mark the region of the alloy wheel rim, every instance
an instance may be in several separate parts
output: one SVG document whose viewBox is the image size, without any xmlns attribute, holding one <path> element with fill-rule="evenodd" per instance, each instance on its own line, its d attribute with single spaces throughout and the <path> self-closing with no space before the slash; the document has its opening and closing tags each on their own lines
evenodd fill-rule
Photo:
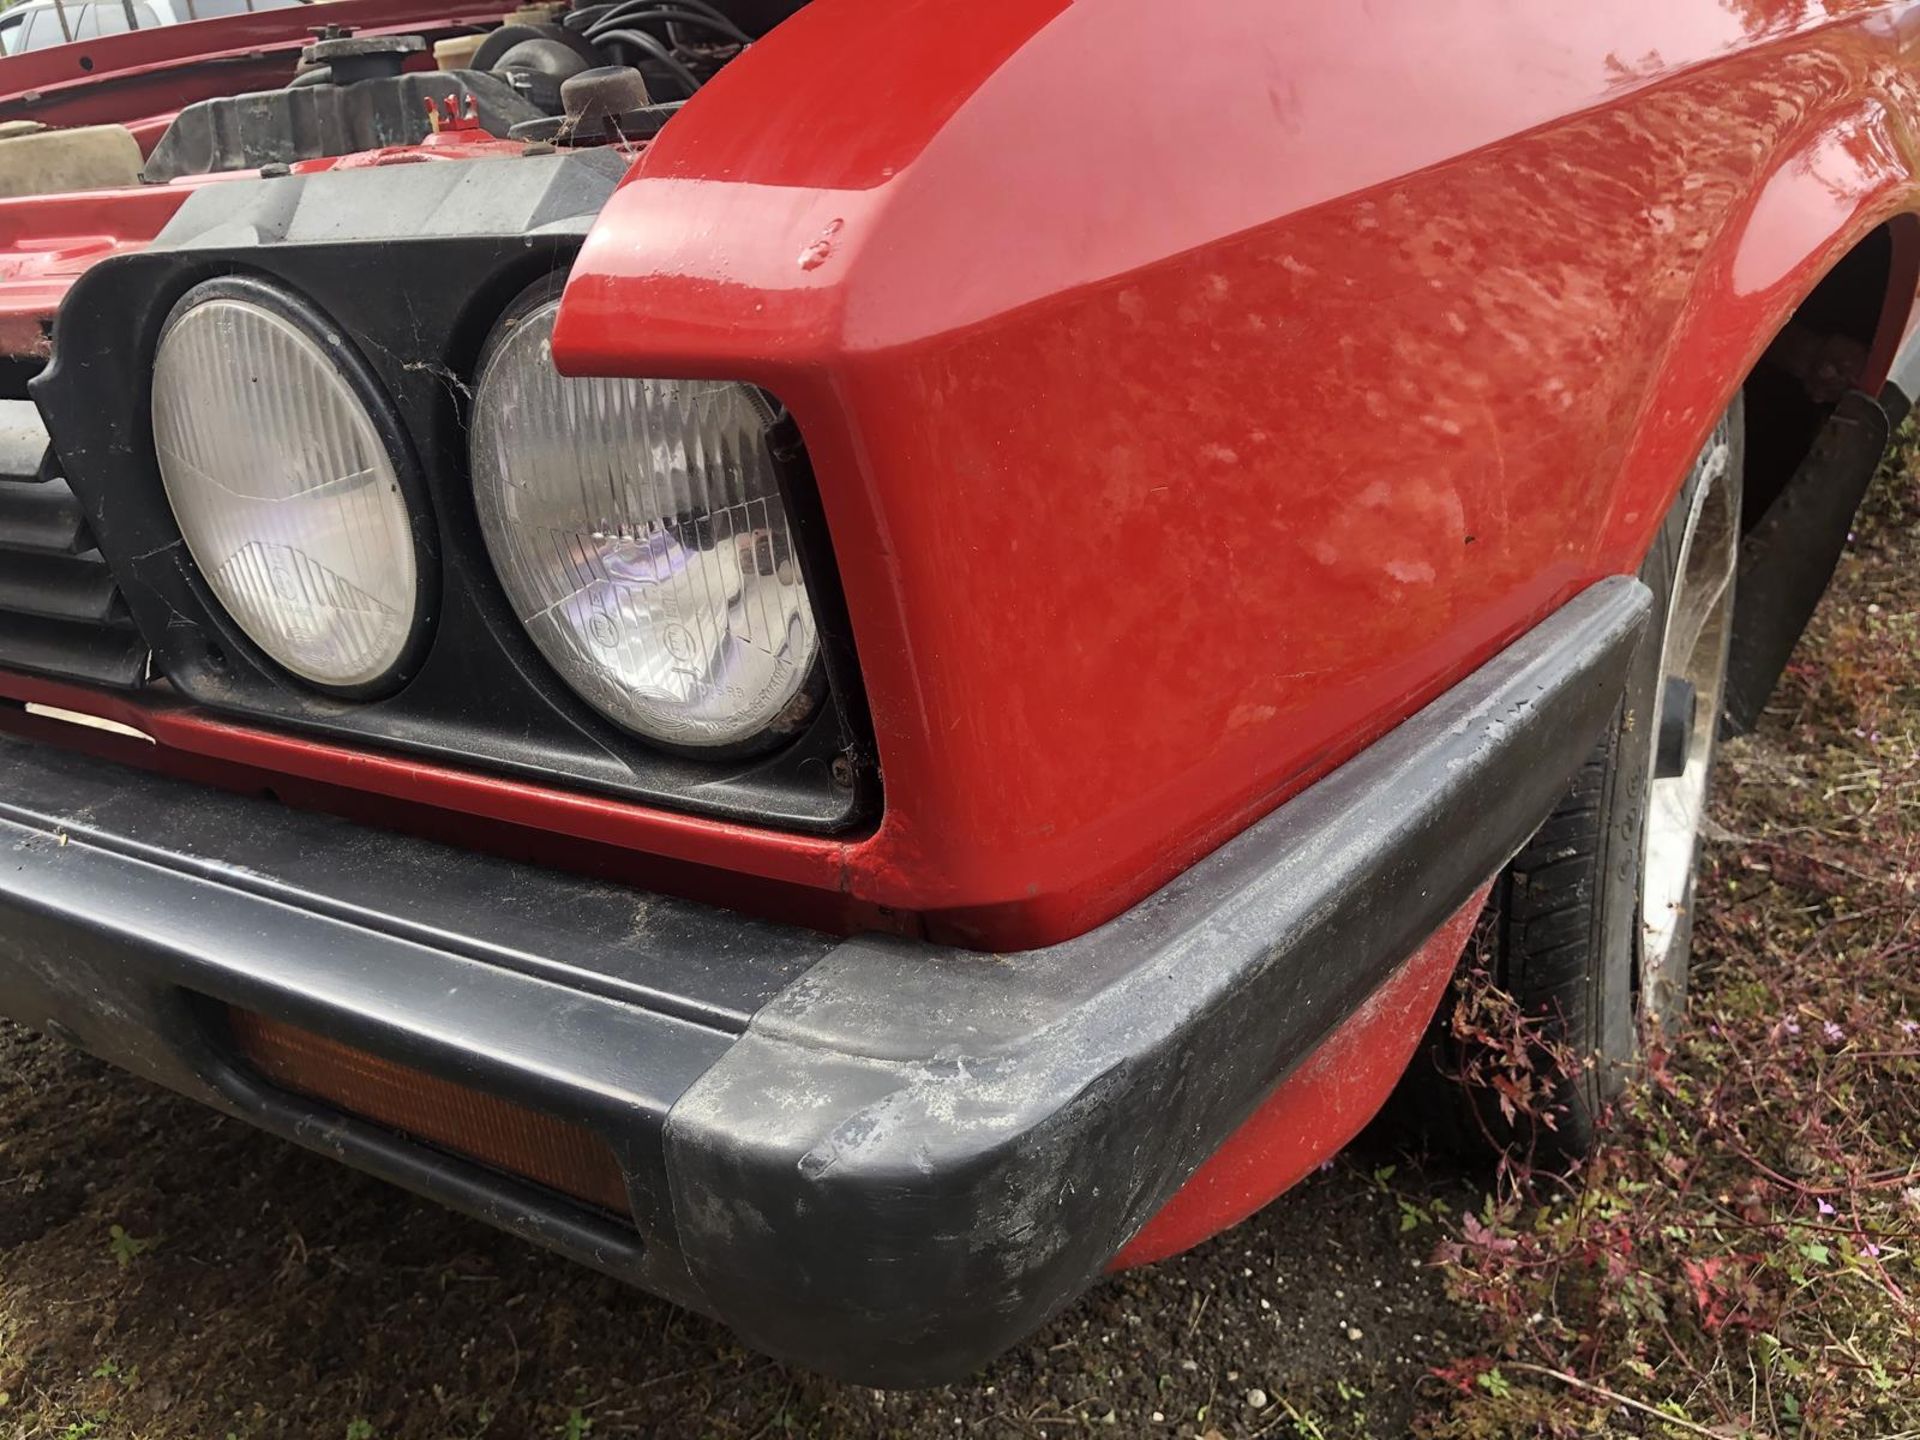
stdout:
<svg viewBox="0 0 1920 1440">
<path fill-rule="evenodd" d="M 1654 722 L 1650 727 L 1649 792 L 1643 848 L 1639 959 L 1640 1010 L 1658 1027 L 1678 1011 L 1685 978 L 1686 912 L 1692 901 L 1692 882 L 1724 690 L 1738 545 L 1737 495 L 1733 481 L 1731 417 L 1723 417 L 1695 464 L 1695 486 L 1668 609 Z M 1658 764 L 1665 707 L 1678 679 L 1691 687 L 1696 706 L 1679 773 L 1661 777 Z"/>
</svg>

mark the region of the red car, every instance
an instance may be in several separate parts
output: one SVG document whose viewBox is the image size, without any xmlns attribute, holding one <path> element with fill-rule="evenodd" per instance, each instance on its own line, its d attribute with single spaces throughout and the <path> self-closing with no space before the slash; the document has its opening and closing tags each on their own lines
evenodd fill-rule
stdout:
<svg viewBox="0 0 1920 1440">
<path fill-rule="evenodd" d="M 509 12 L 494 0 L 347 0 L 327 6 L 198 20 L 0 59 L 0 122 L 0 177 L 0 1012 L 302 1143 L 720 1318 L 771 1353 L 876 1385 L 953 1380 L 1012 1344 L 1112 1268 L 1169 1255 L 1246 1216 L 1345 1144 L 1403 1077 L 1482 913 L 1497 976 L 1590 1062 L 1562 1079 L 1565 1147 L 1588 1144 L 1643 1035 L 1682 1005 L 1696 840 L 1717 733 L 1753 722 L 1844 545 L 1853 510 L 1920 378 L 1912 324 L 1920 258 L 1920 6 L 1856 0 L 1632 0 L 1572 6 L 1393 0 L 1357 7 L 1131 0 L 634 0 Z M 1406 1082 L 1453 1104 L 1424 1060 Z"/>
</svg>

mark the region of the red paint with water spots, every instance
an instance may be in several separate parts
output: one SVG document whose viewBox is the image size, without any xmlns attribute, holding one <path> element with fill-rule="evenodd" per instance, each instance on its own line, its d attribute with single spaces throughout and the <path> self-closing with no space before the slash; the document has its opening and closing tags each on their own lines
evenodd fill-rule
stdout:
<svg viewBox="0 0 1920 1440">
<path fill-rule="evenodd" d="M 1186 1250 L 1255 1213 L 1344 1148 L 1378 1112 L 1402 1076 L 1453 975 L 1490 888 L 1483 887 L 1378 989 L 1365 1005 L 1337 1027 L 1129 1243 L 1114 1261 L 1115 1270 L 1151 1263 Z"/>
<path fill-rule="evenodd" d="M 1916 249 L 1914 6 L 1851 0 L 1639 0 L 1556 13 L 1463 0 L 1307 8 L 1225 0 L 1187 15 L 1170 50 L 1163 4 L 900 0 L 876 26 L 869 0 L 816 0 L 719 74 L 643 154 L 590 235 L 561 309 L 556 354 L 575 372 L 733 376 L 766 385 L 791 405 L 808 440 L 848 601 L 885 781 L 885 811 L 873 832 L 828 842 L 578 801 L 548 787 L 361 759 L 300 740 L 219 734 L 217 744 L 280 753 L 361 792 L 493 812 L 573 837 L 582 824 L 650 855 L 755 876 L 779 872 L 956 943 L 1006 949 L 1064 939 L 1115 915 L 1404 718 L 1596 577 L 1631 571 L 1707 428 L 1769 338 L 1835 260 L 1876 226 L 1893 225 L 1900 273 L 1864 383 L 1875 385 L 1908 318 Z M 161 188 L 89 197 L 66 216 L 0 209 L 0 335 L 26 336 L 88 259 L 149 238 L 177 198 Z"/>
<path fill-rule="evenodd" d="M 1161 0 L 890 1 L 816 0 L 720 74 L 642 155 L 593 230 L 564 297 L 555 354 L 574 373 L 729 377 L 763 384 L 790 405 L 807 439 L 849 607 L 885 781 L 885 810 L 872 832 L 827 840 L 725 824 L 283 734 L 161 702 L 97 700 L 162 741 L 149 762 L 248 766 L 297 778 L 314 804 L 336 793 L 400 826 L 462 816 L 635 857 L 676 887 L 731 880 L 730 903 L 775 912 L 800 890 L 840 929 L 882 924 L 994 949 L 1042 945 L 1111 918 L 1406 717 L 1597 577 L 1633 571 L 1708 428 L 1791 311 L 1848 250 L 1888 226 L 1895 278 L 1860 385 L 1875 389 L 1909 320 L 1919 245 L 1920 7 L 1908 0 L 1634 0 L 1560 7 L 1467 0 L 1384 0 L 1361 8 L 1224 0 L 1172 14 Z M 1298 1073 L 1128 1254 L 1164 1253 L 1274 1192 L 1353 1125 L 1411 1044 L 1446 947 L 1437 939 L 1401 975 L 1409 1003 L 1370 1007 L 1329 1053 L 1365 1059 L 1350 1092 L 1320 1063 Z M 182 190 L 161 187 L 0 208 L 0 349 L 36 344 L 70 278 L 102 256 L 150 241 Z M 0 117 L 36 104 L 77 119 L 153 117 L 195 97 L 210 68 L 154 51 L 125 65 L 117 90 L 0 60 Z M 287 69 L 292 37 L 257 30 L 228 63 Z"/>
</svg>

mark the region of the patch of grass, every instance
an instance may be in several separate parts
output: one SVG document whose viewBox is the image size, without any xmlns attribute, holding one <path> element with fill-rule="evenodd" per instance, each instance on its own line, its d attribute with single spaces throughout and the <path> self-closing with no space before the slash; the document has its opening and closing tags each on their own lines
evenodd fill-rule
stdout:
<svg viewBox="0 0 1920 1440">
<path fill-rule="evenodd" d="M 1920 1433 L 1920 957 L 1920 666 L 1920 600 L 1910 579 L 1920 546 L 1920 499 L 1909 442 L 1876 484 L 1838 577 L 1757 735 L 1725 747 L 1699 889 L 1691 1017 L 1623 1095 L 1608 1144 L 1573 1174 L 1548 1174 L 1512 1157 L 1484 1205 L 1450 1225 L 1435 1258 L 1484 1324 L 1484 1348 L 1436 1369 L 1419 1433 L 1431 1440 L 1622 1433 L 1665 1436 L 1862 1437 Z M 1549 1119 L 1526 1075 L 1525 1057 L 1539 1048 L 1502 996 L 1469 978 L 1468 1014 L 1502 1043 L 1488 1082 L 1520 1128 Z"/>
<path fill-rule="evenodd" d="M 109 1231 L 109 1249 L 119 1267 L 124 1269 L 131 1265 L 137 1258 L 151 1250 L 158 1241 L 150 1238 L 139 1238 L 132 1235 L 121 1224 L 113 1224 Z"/>
</svg>

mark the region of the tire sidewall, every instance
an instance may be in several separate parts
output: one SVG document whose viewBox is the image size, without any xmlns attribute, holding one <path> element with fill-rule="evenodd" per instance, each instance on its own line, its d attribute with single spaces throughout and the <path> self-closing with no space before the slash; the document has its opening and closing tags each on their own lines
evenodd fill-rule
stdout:
<svg viewBox="0 0 1920 1440">
<path fill-rule="evenodd" d="M 1583 1015 L 1564 1017 L 1560 1036 L 1572 1046 L 1581 1063 L 1561 1094 L 1567 1113 L 1563 1148 L 1577 1152 L 1593 1144 L 1606 1104 L 1619 1093 L 1640 1058 L 1643 1026 L 1667 1027 L 1682 1014 L 1698 849 L 1678 923 L 1667 991 L 1654 1013 L 1647 1013 L 1641 996 L 1644 872 L 1653 778 L 1654 740 L 1660 717 L 1663 659 L 1673 597 L 1696 499 L 1708 478 L 1707 466 L 1693 465 L 1637 572 L 1652 594 L 1652 620 L 1635 653 L 1622 699 L 1591 763 L 1603 764 L 1598 839 L 1594 863 L 1589 957 L 1580 998 Z M 1539 1011 L 1538 997 L 1547 989 L 1566 995 L 1566 978 L 1528 974 L 1527 957 L 1507 954 L 1502 981 L 1530 1013 Z M 1731 452 L 1722 482 L 1738 491 L 1742 476 L 1744 421 L 1738 396 L 1727 413 Z M 1703 705 L 1697 722 L 1719 730 L 1718 705 Z"/>
</svg>

